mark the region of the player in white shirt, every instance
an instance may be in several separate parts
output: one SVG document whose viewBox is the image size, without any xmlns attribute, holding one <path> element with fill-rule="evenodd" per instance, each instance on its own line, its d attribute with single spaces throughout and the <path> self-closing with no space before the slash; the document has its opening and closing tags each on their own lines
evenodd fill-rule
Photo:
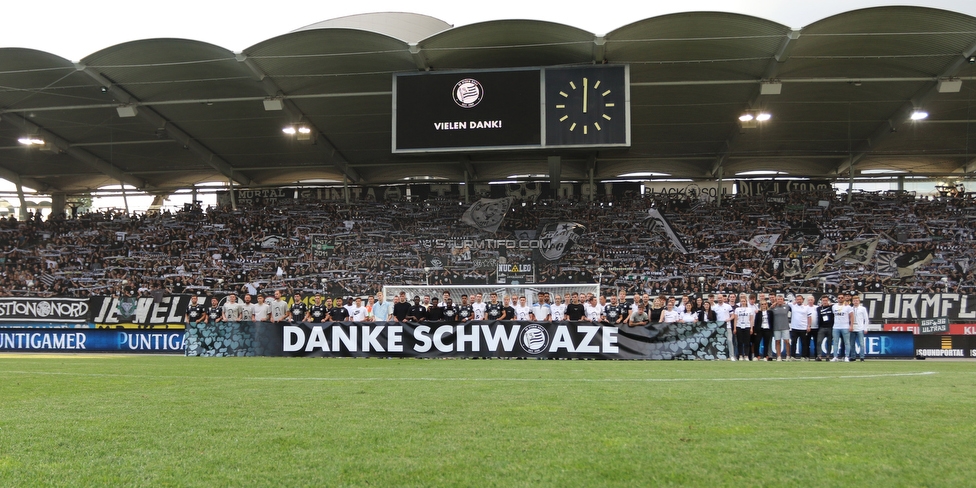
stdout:
<svg viewBox="0 0 976 488">
<path fill-rule="evenodd" d="M 238 322 L 242 320 L 243 314 L 243 305 L 237 302 L 237 297 L 234 293 L 227 297 L 227 301 L 223 307 L 223 313 L 220 319 L 221 322 Z"/>
<path fill-rule="evenodd" d="M 270 313 L 271 321 L 275 323 L 286 320 L 289 314 L 288 311 L 289 308 L 286 300 L 284 300 L 280 290 L 276 290 L 274 293 L 274 299 L 270 305 Z"/>
<path fill-rule="evenodd" d="M 518 305 L 513 306 L 515 311 L 515 315 L 514 320 L 523 321 L 529 321 L 532 310 L 526 303 L 526 298 L 523 296 L 519 298 Z"/>
<path fill-rule="evenodd" d="M 852 360 L 857 360 L 859 351 L 860 360 L 863 362 L 866 355 L 866 334 L 870 319 L 867 309 L 861 304 L 859 296 L 852 297 L 852 317 L 853 321 L 851 329 L 851 350 L 849 356 Z"/>
<path fill-rule="evenodd" d="M 597 298 L 593 295 L 584 305 L 584 311 L 586 319 L 591 322 L 599 322 L 602 316 L 603 308 L 597 304 Z"/>
<path fill-rule="evenodd" d="M 680 321 L 681 317 L 681 312 L 676 309 L 673 301 L 669 300 L 664 311 L 661 313 L 660 322 L 663 323 L 675 323 Z"/>
<path fill-rule="evenodd" d="M 257 298 L 258 302 L 252 308 L 252 320 L 258 322 L 263 322 L 268 321 L 270 315 L 271 309 L 270 305 L 265 301 L 265 297 L 259 294 Z"/>
<path fill-rule="evenodd" d="M 550 305 L 550 319 L 553 321 L 561 321 L 566 320 L 565 313 L 567 304 L 563 303 L 562 302 L 560 295 L 556 294 L 554 297 L 554 304 Z"/>
<path fill-rule="evenodd" d="M 486 320 L 486 313 L 487 303 L 483 302 L 483 295 L 479 293 L 475 295 L 475 299 L 471 306 L 473 310 L 474 314 L 474 320 Z"/>
<path fill-rule="evenodd" d="M 365 321 L 367 314 L 367 308 L 363 305 L 361 297 L 356 297 L 353 305 L 345 307 L 349 313 L 349 320 L 354 322 L 358 322 Z"/>
<path fill-rule="evenodd" d="M 716 316 L 716 321 L 719 326 L 725 326 L 728 351 L 730 360 L 735 360 L 734 350 L 734 336 L 732 328 L 731 317 L 733 307 L 729 304 L 725 302 L 725 296 L 719 293 L 716 298 L 717 303 L 711 307 Z"/>
<path fill-rule="evenodd" d="M 751 347 L 751 337 L 754 324 L 755 311 L 749 305 L 747 297 L 744 294 L 740 299 L 740 305 L 733 311 L 732 320 L 736 329 L 737 349 L 735 354 L 736 360 L 755 360 Z"/>
<path fill-rule="evenodd" d="M 790 325 L 790 353 L 789 355 L 791 360 L 809 359 L 809 341 L 805 340 L 809 335 L 811 329 L 812 315 L 813 311 L 805 305 L 804 297 L 798 293 L 795 298 L 795 302 L 789 304 L 791 312 Z"/>
<path fill-rule="evenodd" d="M 537 321 L 548 321 L 551 314 L 549 304 L 545 302 L 544 294 L 540 293 L 537 297 L 537 303 L 534 303 L 531 308 L 532 312 L 532 320 Z"/>
<path fill-rule="evenodd" d="M 853 321 L 853 308 L 847 304 L 847 296 L 843 294 L 838 296 L 838 303 L 833 305 L 834 319 L 834 324 L 832 336 L 832 352 L 833 358 L 830 360 L 835 362 L 839 360 L 842 340 L 845 353 L 844 361 L 847 362 L 851 354 L 850 333 L 850 328 Z"/>
<path fill-rule="evenodd" d="M 689 301 L 685 304 L 685 308 L 680 317 L 680 322 L 685 323 L 696 323 L 698 320 L 698 314 L 693 309 L 693 303 Z"/>
<path fill-rule="evenodd" d="M 244 302 L 241 306 L 241 321 L 252 321 L 253 313 L 253 305 L 251 295 L 244 295 Z"/>
</svg>

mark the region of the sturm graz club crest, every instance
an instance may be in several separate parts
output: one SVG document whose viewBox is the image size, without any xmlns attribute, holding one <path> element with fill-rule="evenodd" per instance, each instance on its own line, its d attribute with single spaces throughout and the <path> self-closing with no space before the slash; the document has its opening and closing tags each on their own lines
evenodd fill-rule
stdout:
<svg viewBox="0 0 976 488">
<path fill-rule="evenodd" d="M 466 78 L 459 81 L 455 86 L 453 92 L 453 97 L 456 104 L 463 108 L 472 108 L 479 104 L 484 95 L 484 90 L 482 86 L 477 80 L 470 78 Z"/>
<path fill-rule="evenodd" d="M 461 220 L 465 223 L 484 231 L 492 232 L 496 232 L 514 200 L 510 197 L 498 199 L 489 199 L 483 198 L 476 202 L 467 210 L 463 214 Z"/>
<path fill-rule="evenodd" d="M 550 340 L 548 331 L 542 326 L 538 324 L 531 324 L 522 329 L 521 333 L 520 344 L 525 351 L 530 354 L 538 354 L 546 350 Z"/>
<path fill-rule="evenodd" d="M 557 222 L 544 225 L 538 234 L 541 242 L 541 246 L 539 250 L 541 257 L 549 261 L 554 261 L 562 257 L 567 252 L 577 243 L 582 236 L 585 230 L 585 226 L 575 222 Z"/>
</svg>

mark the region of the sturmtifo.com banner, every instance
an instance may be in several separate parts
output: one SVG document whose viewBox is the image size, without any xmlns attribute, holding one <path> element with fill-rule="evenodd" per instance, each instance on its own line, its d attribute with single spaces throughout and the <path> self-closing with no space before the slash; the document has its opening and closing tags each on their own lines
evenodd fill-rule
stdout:
<svg viewBox="0 0 976 488">
<path fill-rule="evenodd" d="M 500 321 L 475 321 L 460 324 L 412 323 L 407 322 L 291 324 L 280 327 L 280 334 L 257 334 L 264 340 L 275 340 L 274 344 L 261 344 L 264 353 L 292 356 L 383 357 L 456 357 L 614 359 L 723 359 L 727 357 L 724 329 L 713 323 L 697 324 L 656 324 L 660 327 L 618 327 L 586 322 L 563 322 L 543 323 Z"/>
</svg>

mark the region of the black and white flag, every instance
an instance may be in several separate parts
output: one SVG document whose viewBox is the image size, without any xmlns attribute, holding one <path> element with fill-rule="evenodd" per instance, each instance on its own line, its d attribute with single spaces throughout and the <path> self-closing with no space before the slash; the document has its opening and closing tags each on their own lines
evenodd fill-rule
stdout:
<svg viewBox="0 0 976 488">
<path fill-rule="evenodd" d="M 582 237 L 586 227 L 576 222 L 564 222 L 546 223 L 538 232 L 540 247 L 537 251 L 537 256 L 548 261 L 556 261 L 568 252 Z"/>
<path fill-rule="evenodd" d="M 505 217 L 513 201 L 513 197 L 504 197 L 506 198 L 494 199 L 482 198 L 465 211 L 461 218 L 461 221 L 480 230 L 495 233 L 498 229 Z"/>
<path fill-rule="evenodd" d="M 835 261 L 846 260 L 861 264 L 868 264 L 874 255 L 880 238 L 869 239 L 854 241 L 841 244 L 834 257 Z"/>
<path fill-rule="evenodd" d="M 659 232 L 664 232 L 679 251 L 684 254 L 688 254 L 689 252 L 686 247 L 667 220 L 657 209 L 652 208 L 648 210 L 648 216 L 644 221 L 649 233 L 653 234 Z"/>
<path fill-rule="evenodd" d="M 903 278 L 913 276 L 918 268 L 930 263 L 934 258 L 932 251 L 922 250 L 903 254 L 895 259 L 898 275 Z"/>
<path fill-rule="evenodd" d="M 763 252 L 769 252 L 775 245 L 781 236 L 781 234 L 759 234 L 752 237 L 749 241 L 741 240 L 738 242 L 747 244 Z"/>
</svg>

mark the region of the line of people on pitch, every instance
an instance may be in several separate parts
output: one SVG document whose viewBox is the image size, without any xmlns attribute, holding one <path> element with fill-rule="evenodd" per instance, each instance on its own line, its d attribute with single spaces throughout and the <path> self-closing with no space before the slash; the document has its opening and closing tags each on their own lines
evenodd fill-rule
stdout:
<svg viewBox="0 0 976 488">
<path fill-rule="evenodd" d="M 226 301 L 221 305 L 217 297 L 211 297 L 211 307 L 199 303 L 197 296 L 193 296 L 186 312 L 185 320 L 187 324 L 193 324 L 225 322 L 246 322 L 297 323 L 304 322 L 317 323 L 333 321 L 337 322 L 382 321 L 391 320 L 393 305 L 383 299 L 383 293 L 377 293 L 375 297 L 370 296 L 364 304 L 362 297 L 326 298 L 320 293 L 315 294 L 306 302 L 302 295 L 296 293 L 290 305 L 280 291 L 275 291 L 271 300 L 262 294 L 256 294 L 256 299 L 252 300 L 252 295 L 248 294 L 243 295 L 243 302 L 239 302 L 236 294 L 228 295 Z"/>
<path fill-rule="evenodd" d="M 537 294 L 535 301 L 529 302 L 526 296 L 490 294 L 486 303 L 482 293 L 460 295 L 460 303 L 455 303 L 449 291 L 445 291 L 440 301 L 437 296 L 417 295 L 412 298 L 413 305 L 408 305 L 405 291 L 393 299 L 398 301 L 393 312 L 395 319 L 402 321 L 434 321 L 465 322 L 471 320 L 506 320 L 542 322 L 583 321 L 606 323 L 614 325 L 635 327 L 663 321 L 659 315 L 650 315 L 648 294 L 634 296 L 630 303 L 624 291 L 616 295 L 598 297 L 592 293 L 571 292 L 563 294 L 542 291 Z"/>
<path fill-rule="evenodd" d="M 740 294 L 738 304 L 726 303 L 721 295 L 713 308 L 716 314 L 716 321 L 725 325 L 731 360 L 755 360 L 780 361 L 785 360 L 848 361 L 860 359 L 863 363 L 866 356 L 866 333 L 870 325 L 870 317 L 857 294 L 838 294 L 836 303 L 831 303 L 830 298 L 824 295 L 816 306 L 814 296 L 797 295 L 792 303 L 787 303 L 783 295 L 768 296 L 764 294 L 754 295 Z"/>
</svg>

